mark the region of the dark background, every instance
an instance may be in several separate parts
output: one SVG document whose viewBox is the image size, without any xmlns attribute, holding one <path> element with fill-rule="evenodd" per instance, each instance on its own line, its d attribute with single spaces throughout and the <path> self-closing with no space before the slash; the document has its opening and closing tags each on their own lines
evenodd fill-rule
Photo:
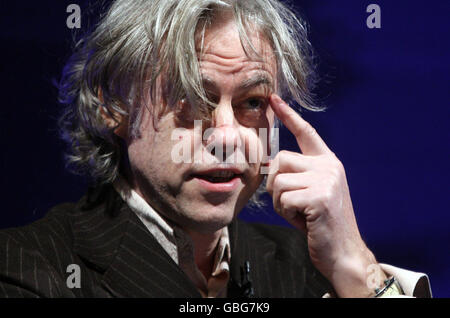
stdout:
<svg viewBox="0 0 450 318">
<path fill-rule="evenodd" d="M 301 0 L 295 2 L 295 8 L 309 21 L 311 41 L 319 58 L 319 73 L 322 79 L 317 91 L 321 102 L 329 107 L 325 113 L 304 112 L 304 117 L 310 122 L 345 165 L 356 215 L 362 235 L 380 262 L 427 273 L 430 277 L 434 297 L 450 297 L 449 168 L 449 72 L 449 22 L 450 2 L 445 0 L 425 1 L 371 1 Z M 56 123 L 60 108 L 56 101 L 57 92 L 51 81 L 58 77 L 71 48 L 74 32 L 66 27 L 66 7 L 71 3 L 80 4 L 83 15 L 88 12 L 87 1 L 46 1 L 26 2 L 0 1 L 0 23 L 1 59 L 0 156 L 2 207 L 0 218 L 0 228 L 23 225 L 42 217 L 50 207 L 61 202 L 78 200 L 85 191 L 86 181 L 65 171 L 62 153 L 64 146 L 57 136 Z M 271 206 L 265 211 L 253 212 L 246 210 L 241 215 L 243 219 L 279 224 L 286 224 L 273 212 Z M 381 6 L 382 29 L 368 29 L 366 25 L 366 7 L 372 2 Z M 280 149 L 297 150 L 295 139 L 283 128 L 280 132 Z M 83 16 L 81 32 L 88 30 L 88 20 Z"/>
</svg>

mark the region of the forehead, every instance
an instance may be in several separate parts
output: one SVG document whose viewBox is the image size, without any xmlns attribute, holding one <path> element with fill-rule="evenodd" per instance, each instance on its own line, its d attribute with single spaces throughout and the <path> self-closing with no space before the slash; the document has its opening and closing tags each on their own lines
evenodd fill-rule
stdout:
<svg viewBox="0 0 450 318">
<path fill-rule="evenodd" d="M 197 50 L 202 72 L 205 75 L 211 69 L 217 70 L 224 73 L 228 73 L 236 75 L 258 71 L 258 73 L 265 73 L 275 80 L 276 68 L 276 60 L 269 42 L 255 27 L 255 32 L 248 30 L 248 38 L 254 50 L 246 41 L 242 42 L 239 33 L 238 28 L 233 18 L 225 17 L 216 22 L 205 30 L 204 35 L 200 41 Z"/>
</svg>

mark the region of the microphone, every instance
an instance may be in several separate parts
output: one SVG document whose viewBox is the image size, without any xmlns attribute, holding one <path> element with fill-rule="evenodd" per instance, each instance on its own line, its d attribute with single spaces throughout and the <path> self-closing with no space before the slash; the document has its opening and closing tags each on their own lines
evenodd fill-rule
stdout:
<svg viewBox="0 0 450 318">
<path fill-rule="evenodd" d="M 245 261 L 244 265 L 240 267 L 241 281 L 240 287 L 243 297 L 245 297 L 249 298 L 254 297 L 254 289 L 252 285 L 252 281 L 250 275 L 250 263 L 249 261 Z"/>
</svg>

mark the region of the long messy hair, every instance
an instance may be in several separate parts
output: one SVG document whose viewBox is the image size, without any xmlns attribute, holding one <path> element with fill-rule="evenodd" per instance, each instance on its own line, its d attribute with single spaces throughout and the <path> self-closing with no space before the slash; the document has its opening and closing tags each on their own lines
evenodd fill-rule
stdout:
<svg viewBox="0 0 450 318">
<path fill-rule="evenodd" d="M 118 177 L 123 148 L 119 139 L 113 132 L 115 127 L 107 126 L 102 116 L 102 109 L 114 119 L 119 114 L 128 118 L 129 135 L 138 139 L 143 105 L 155 104 L 157 96 L 157 80 L 163 73 L 165 80 L 163 90 L 167 100 L 167 107 L 173 107 L 182 98 L 206 101 L 206 103 L 192 103 L 192 111 L 198 115 L 208 112 L 208 99 L 203 88 L 198 59 L 198 44 L 208 26 L 214 24 L 214 17 L 231 12 L 239 31 L 243 48 L 248 55 L 255 55 L 255 50 L 249 38 L 256 30 L 269 41 L 277 62 L 279 91 L 282 96 L 294 101 L 303 108 L 317 110 L 311 99 L 311 86 L 314 82 L 311 46 L 307 38 L 306 24 L 284 4 L 274 0 L 115 0 L 92 31 L 77 42 L 73 54 L 65 65 L 59 85 L 59 100 L 65 107 L 60 122 L 62 136 L 68 143 L 67 162 L 76 172 L 90 176 L 96 183 L 111 183 Z"/>
</svg>

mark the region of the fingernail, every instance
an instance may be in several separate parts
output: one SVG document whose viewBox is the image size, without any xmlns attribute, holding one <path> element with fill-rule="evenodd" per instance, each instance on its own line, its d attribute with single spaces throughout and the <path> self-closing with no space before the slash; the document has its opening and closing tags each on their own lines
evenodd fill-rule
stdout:
<svg viewBox="0 0 450 318">
<path fill-rule="evenodd" d="M 273 104 L 277 104 L 275 105 L 279 106 L 281 105 L 283 101 L 282 100 L 278 95 L 274 94 L 273 93 L 272 98 Z"/>
<path fill-rule="evenodd" d="M 273 94 L 272 96 L 275 102 L 278 104 L 282 102 L 281 98 L 276 94 Z"/>
</svg>

